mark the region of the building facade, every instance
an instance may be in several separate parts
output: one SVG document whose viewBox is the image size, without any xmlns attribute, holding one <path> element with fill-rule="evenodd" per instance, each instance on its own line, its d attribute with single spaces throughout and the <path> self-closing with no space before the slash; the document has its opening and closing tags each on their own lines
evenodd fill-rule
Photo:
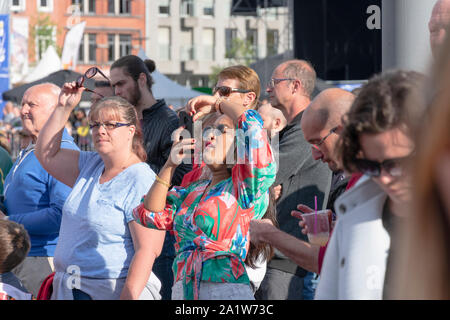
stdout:
<svg viewBox="0 0 450 320">
<path fill-rule="evenodd" d="M 91 66 L 97 66 L 108 74 L 111 63 L 124 55 L 138 54 L 141 47 L 148 57 L 154 60 L 159 71 L 179 83 L 191 87 L 204 87 L 211 86 L 209 76 L 215 69 L 237 63 L 248 63 L 289 50 L 293 48 L 287 7 L 259 8 L 253 14 L 232 14 L 235 1 L 229 0 L 11 0 L 10 10 L 15 42 L 24 48 L 30 68 L 40 60 L 48 45 L 54 45 L 61 55 L 66 33 L 74 25 L 82 21 L 86 22 L 85 32 L 79 50 L 76 71 L 82 73 Z M 12 74 L 16 81 L 28 71 L 27 65 L 22 65 Z"/>
<path fill-rule="evenodd" d="M 17 30 L 28 29 L 28 32 L 23 32 L 23 37 L 27 36 L 28 63 L 31 67 L 38 61 L 48 45 L 54 45 L 61 54 L 66 34 L 73 25 L 85 21 L 86 25 L 82 41 L 79 49 L 77 65 L 75 70 L 82 73 L 91 66 L 96 66 L 108 72 L 109 68 L 113 61 L 124 55 L 137 54 L 140 48 L 145 46 L 145 0 L 11 0 L 10 10 L 12 25 L 20 25 Z"/>
<path fill-rule="evenodd" d="M 209 85 L 209 77 L 214 67 L 224 67 L 234 63 L 251 62 L 292 49 L 292 36 L 290 31 L 288 6 L 264 9 L 259 7 L 253 14 L 233 14 L 234 0 L 151 0 L 147 9 L 148 19 L 147 29 L 148 39 L 146 50 L 147 56 L 156 61 L 158 70 L 183 85 L 194 87 L 204 87 Z M 239 53 L 238 46 L 243 46 Z M 243 50 L 246 58 L 242 58 Z"/>
</svg>

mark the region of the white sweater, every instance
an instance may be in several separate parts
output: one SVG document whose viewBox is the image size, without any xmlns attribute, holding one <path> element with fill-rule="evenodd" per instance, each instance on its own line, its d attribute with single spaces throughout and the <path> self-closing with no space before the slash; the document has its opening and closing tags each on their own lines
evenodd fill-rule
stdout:
<svg viewBox="0 0 450 320">
<path fill-rule="evenodd" d="M 382 223 L 382 212 L 387 196 L 376 183 L 364 176 L 362 182 L 336 199 L 335 208 L 337 215 L 337 222 L 325 254 L 320 280 L 316 292 L 315 299 L 342 300 L 368 299 L 373 300 L 382 299 L 385 271 L 390 245 L 390 238 Z"/>
</svg>

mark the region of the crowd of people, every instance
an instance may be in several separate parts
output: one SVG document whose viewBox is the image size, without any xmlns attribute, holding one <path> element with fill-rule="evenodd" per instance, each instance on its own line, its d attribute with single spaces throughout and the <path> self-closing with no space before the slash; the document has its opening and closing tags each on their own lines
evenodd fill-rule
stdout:
<svg viewBox="0 0 450 320">
<path fill-rule="evenodd" d="M 428 75 L 408 70 L 390 70 L 374 75 L 355 93 L 331 87 L 313 97 L 316 79 L 314 67 L 305 60 L 288 60 L 274 67 L 271 80 L 265 87 L 254 70 L 242 65 L 227 67 L 220 72 L 212 95 L 202 95 L 190 100 L 183 109 L 191 123 L 180 123 L 180 116 L 162 100 L 155 99 L 152 88 L 155 63 L 132 55 L 122 57 L 112 64 L 109 78 L 96 81 L 92 106 L 87 114 L 77 109 L 84 89 L 81 81 L 66 83 L 61 87 L 48 83 L 33 86 L 24 93 L 20 110 L 10 105 L 5 112 L 8 122 L 20 115 L 20 128 L 27 135 L 13 164 L 8 148 L 0 148 L 3 196 L 0 210 L 0 299 L 106 300 L 125 299 L 156 300 L 192 300 L 413 299 L 450 299 L 449 263 L 450 259 L 450 95 L 446 89 L 450 84 L 450 37 L 446 37 L 450 18 L 450 0 L 439 0 L 434 9 L 430 24 L 430 38 L 434 58 L 433 69 Z M 326 243 L 315 243 L 312 236 L 317 235 L 317 216 L 323 210 L 328 231 Z M 77 142 L 68 131 L 76 121 Z M 303 214 L 315 214 L 316 223 L 310 224 Z M 92 148 L 81 142 L 85 136 L 90 136 Z M 268 101 L 260 102 L 263 89 L 268 93 Z"/>
</svg>

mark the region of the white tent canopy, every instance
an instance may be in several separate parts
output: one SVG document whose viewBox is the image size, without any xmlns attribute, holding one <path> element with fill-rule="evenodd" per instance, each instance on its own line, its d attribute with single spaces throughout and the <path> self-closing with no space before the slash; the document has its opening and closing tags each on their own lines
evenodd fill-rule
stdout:
<svg viewBox="0 0 450 320">
<path fill-rule="evenodd" d="M 27 75 L 21 82 L 27 83 L 35 81 L 45 77 L 48 75 L 61 69 L 61 60 L 53 46 L 49 46 L 43 54 L 42 58 L 32 72 Z"/>
<path fill-rule="evenodd" d="M 188 88 L 178 84 L 156 70 L 151 74 L 154 80 L 154 84 L 152 88 L 153 93 L 156 99 L 164 99 L 168 105 L 172 104 L 176 109 L 185 105 L 190 99 L 200 95 L 203 93 Z M 143 60 L 149 59 L 141 48 L 138 54 L 138 56 Z"/>
</svg>

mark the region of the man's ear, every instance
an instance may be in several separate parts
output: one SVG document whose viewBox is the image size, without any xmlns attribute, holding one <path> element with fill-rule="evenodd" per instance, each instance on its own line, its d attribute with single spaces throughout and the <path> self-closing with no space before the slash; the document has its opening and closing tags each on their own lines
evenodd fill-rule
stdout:
<svg viewBox="0 0 450 320">
<path fill-rule="evenodd" d="M 302 92 L 303 88 L 302 87 L 301 81 L 296 79 L 297 80 L 292 80 L 293 85 L 293 89 L 292 90 L 293 94 L 297 93 L 298 92 Z"/>
<path fill-rule="evenodd" d="M 145 74 L 146 73 L 140 73 L 138 80 L 138 82 L 139 88 L 144 89 L 146 86 L 147 88 L 147 78 Z"/>
<path fill-rule="evenodd" d="M 281 124 L 281 119 L 279 118 L 275 118 L 275 124 L 274 129 L 277 130 L 280 128 Z"/>
</svg>

